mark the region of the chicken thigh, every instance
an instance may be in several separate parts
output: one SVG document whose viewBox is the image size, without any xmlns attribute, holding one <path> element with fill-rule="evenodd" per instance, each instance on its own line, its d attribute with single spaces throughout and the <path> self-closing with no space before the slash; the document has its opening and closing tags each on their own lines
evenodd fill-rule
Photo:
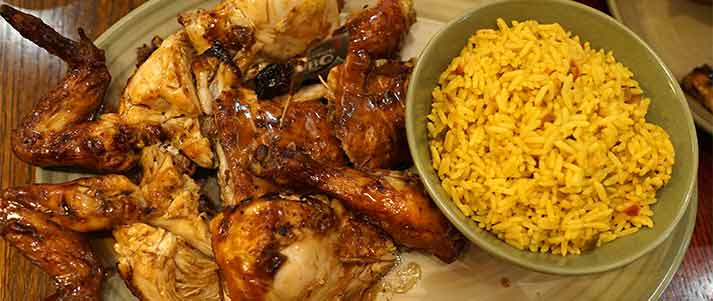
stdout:
<svg viewBox="0 0 713 301">
<path fill-rule="evenodd" d="M 299 148 L 316 160 L 336 165 L 345 165 L 346 159 L 332 130 L 328 117 L 327 107 L 319 101 L 325 92 L 320 86 L 304 88 L 291 97 L 284 97 L 264 101 L 258 99 L 252 90 L 242 88 L 230 91 L 224 91 L 214 102 L 214 117 L 218 135 L 218 155 L 221 159 L 218 177 L 222 188 L 222 198 L 225 205 L 233 205 L 247 198 L 262 196 L 271 192 L 276 192 L 279 188 L 269 180 L 260 177 L 260 162 L 265 159 L 268 146 L 274 144 Z M 314 92 L 318 89 L 324 93 Z"/>
<path fill-rule="evenodd" d="M 411 0 L 380 0 L 376 6 L 362 11 L 351 17 L 345 26 L 350 36 L 348 52 L 345 63 L 333 68 L 329 74 L 327 82 L 333 94 L 331 101 L 335 131 L 352 163 L 358 168 L 373 168 L 390 169 L 404 167 L 410 160 L 405 133 L 405 97 L 412 66 L 412 62 L 400 62 L 392 59 L 398 54 L 405 36 L 415 19 Z"/>
<path fill-rule="evenodd" d="M 447 263 L 454 262 L 464 244 L 464 238 L 449 222 L 427 196 L 418 180 L 400 172 L 374 170 L 368 173 L 348 167 L 334 166 L 317 161 L 297 151 L 286 148 L 271 148 L 261 168 L 265 176 L 270 176 L 278 183 L 297 190 L 315 190 L 341 200 L 347 208 L 353 210 L 368 221 L 384 230 L 399 244 L 409 247 L 428 251 Z"/>
</svg>

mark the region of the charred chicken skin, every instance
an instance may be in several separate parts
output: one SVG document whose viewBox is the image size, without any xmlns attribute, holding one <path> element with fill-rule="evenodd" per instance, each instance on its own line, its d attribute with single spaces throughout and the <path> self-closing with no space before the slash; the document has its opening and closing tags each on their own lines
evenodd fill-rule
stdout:
<svg viewBox="0 0 713 301">
<path fill-rule="evenodd" d="M 228 296 L 234 300 L 360 300 L 367 290 L 393 266 L 395 258 L 395 248 L 389 239 L 380 234 L 377 229 L 354 218 L 336 203 L 309 197 L 267 196 L 262 198 L 245 201 L 237 206 L 230 207 L 212 221 L 213 246 L 218 264 L 221 268 Z"/>
</svg>

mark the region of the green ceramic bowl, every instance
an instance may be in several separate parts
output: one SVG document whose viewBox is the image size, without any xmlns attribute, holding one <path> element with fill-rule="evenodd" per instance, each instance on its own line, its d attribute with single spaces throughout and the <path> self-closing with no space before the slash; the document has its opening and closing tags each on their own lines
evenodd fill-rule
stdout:
<svg viewBox="0 0 713 301">
<path fill-rule="evenodd" d="M 409 146 L 415 165 L 428 192 L 448 219 L 474 244 L 494 255 L 529 269 L 553 274 L 584 274 L 600 272 L 620 267 L 630 263 L 658 246 L 672 231 L 683 215 L 694 192 L 698 162 L 697 138 L 693 121 L 683 93 L 674 77 L 654 52 L 639 37 L 612 18 L 596 10 L 573 1 L 553 0 L 516 0 L 497 2 L 479 7 L 448 24 L 432 38 L 420 56 L 409 87 L 407 98 L 406 123 Z M 617 60 L 632 70 L 645 92 L 653 101 L 646 119 L 663 127 L 670 135 L 676 152 L 672 178 L 668 184 L 658 192 L 658 202 L 654 207 L 654 227 L 626 237 L 621 238 L 578 256 L 563 256 L 533 253 L 514 248 L 481 229 L 458 209 L 440 185 L 440 181 L 431 164 L 426 127 L 426 117 L 431 109 L 431 93 L 440 75 L 465 44 L 467 39 L 478 29 L 495 27 L 498 16 L 508 21 L 533 19 L 543 23 L 557 22 L 595 47 L 613 51 Z"/>
</svg>

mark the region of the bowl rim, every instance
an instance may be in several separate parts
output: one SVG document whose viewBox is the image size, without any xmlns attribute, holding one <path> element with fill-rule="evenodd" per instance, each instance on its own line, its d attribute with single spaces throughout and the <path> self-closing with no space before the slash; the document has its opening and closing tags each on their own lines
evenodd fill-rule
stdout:
<svg viewBox="0 0 713 301">
<path fill-rule="evenodd" d="M 673 88 L 675 97 L 678 102 L 684 109 L 684 114 L 681 118 L 687 122 L 687 131 L 691 141 L 690 149 L 685 150 L 693 155 L 692 169 L 687 173 L 679 174 L 678 179 L 687 181 L 688 186 L 682 196 L 682 203 L 671 224 L 657 237 L 642 248 L 624 255 L 608 263 L 583 267 L 573 268 L 540 263 L 531 260 L 526 257 L 498 251 L 502 248 L 492 244 L 479 234 L 475 233 L 466 220 L 462 220 L 458 215 L 463 213 L 452 211 L 446 206 L 445 202 L 453 202 L 449 199 L 439 199 L 435 191 L 435 186 L 441 185 L 439 177 L 435 174 L 436 182 L 429 182 L 425 176 L 427 165 L 432 163 L 430 156 L 421 160 L 416 160 L 418 151 L 416 144 L 417 136 L 414 130 L 415 118 L 413 109 L 415 81 L 411 80 L 408 86 L 406 112 L 406 128 L 410 154 L 414 159 L 414 164 L 421 180 L 429 195 L 440 210 L 457 229 L 470 241 L 482 249 L 494 256 L 516 264 L 527 269 L 550 274 L 567 275 L 580 275 L 604 272 L 627 265 L 653 250 L 669 237 L 681 220 L 689 205 L 694 193 L 698 168 L 698 142 L 692 114 L 686 102 L 685 96 L 672 73 L 655 52 L 647 43 L 627 27 L 612 17 L 587 5 L 568 0 L 498 0 L 493 2 L 476 6 L 446 24 L 435 34 L 431 37 L 419 55 L 412 77 L 420 73 L 423 68 L 422 59 L 425 54 L 436 49 L 435 43 L 449 28 L 470 18 L 480 10 L 493 6 L 516 3 L 530 3 L 535 2 L 539 5 L 555 4 L 568 6 L 597 16 L 623 30 L 628 37 L 633 39 L 645 49 L 654 59 L 653 63 L 662 67 L 669 82 Z M 489 231 L 483 230 L 485 235 L 493 235 Z M 507 244 L 516 251 L 529 252 L 525 250 L 519 250 Z M 546 253 L 551 256 L 560 256 L 551 254 Z"/>
<path fill-rule="evenodd" d="M 713 135 L 713 111 L 709 111 L 708 115 L 704 115 L 692 109 L 690 109 L 693 118 L 696 125 L 710 134 Z M 616 0 L 607 0 L 606 2 L 614 18 L 623 25 L 626 26 L 626 25 Z M 686 93 L 684 93 L 686 98 L 690 101 L 697 101 L 690 96 Z"/>
</svg>

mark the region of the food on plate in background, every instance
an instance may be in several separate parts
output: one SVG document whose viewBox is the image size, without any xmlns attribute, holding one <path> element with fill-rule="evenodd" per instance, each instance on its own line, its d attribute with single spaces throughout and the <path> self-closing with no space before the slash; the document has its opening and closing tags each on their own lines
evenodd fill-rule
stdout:
<svg viewBox="0 0 713 301">
<path fill-rule="evenodd" d="M 704 105 L 709 111 L 713 111 L 713 69 L 707 64 L 705 64 L 695 68 L 688 74 L 684 77 L 681 83 L 683 90 L 697 101 Z"/>
</svg>

